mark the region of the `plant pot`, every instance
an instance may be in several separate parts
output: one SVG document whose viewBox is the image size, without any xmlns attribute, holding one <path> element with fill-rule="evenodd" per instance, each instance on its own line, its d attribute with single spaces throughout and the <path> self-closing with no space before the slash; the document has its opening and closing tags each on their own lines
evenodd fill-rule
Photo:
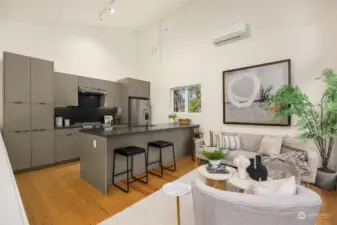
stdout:
<svg viewBox="0 0 337 225">
<path fill-rule="evenodd" d="M 327 168 L 319 168 L 317 172 L 316 180 L 315 185 L 320 188 L 326 190 L 336 190 L 337 176 L 337 175 L 336 171 L 331 170 Z"/>
<path fill-rule="evenodd" d="M 174 124 L 175 122 L 175 120 L 171 118 L 169 118 L 169 122 L 170 124 Z"/>
<path fill-rule="evenodd" d="M 212 167 L 212 168 L 216 168 L 221 164 L 221 160 L 208 160 Z"/>
<path fill-rule="evenodd" d="M 199 134 L 194 134 L 194 138 L 199 139 L 201 138 L 201 135 Z"/>
</svg>

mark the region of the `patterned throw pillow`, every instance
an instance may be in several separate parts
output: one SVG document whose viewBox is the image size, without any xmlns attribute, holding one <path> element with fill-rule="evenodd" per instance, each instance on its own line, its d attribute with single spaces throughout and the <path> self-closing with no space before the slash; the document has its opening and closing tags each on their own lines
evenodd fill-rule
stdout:
<svg viewBox="0 0 337 225">
<path fill-rule="evenodd" d="M 241 150 L 242 148 L 240 138 L 239 136 L 233 136 L 225 135 L 221 133 L 219 133 L 217 139 L 217 147 L 221 149 L 236 150 Z"/>
<path fill-rule="evenodd" d="M 298 157 L 303 161 L 307 161 L 308 158 L 307 153 L 305 150 L 297 148 L 290 146 L 284 145 L 284 144 L 282 145 L 281 154 L 290 152 L 294 152 L 297 153 Z"/>
</svg>

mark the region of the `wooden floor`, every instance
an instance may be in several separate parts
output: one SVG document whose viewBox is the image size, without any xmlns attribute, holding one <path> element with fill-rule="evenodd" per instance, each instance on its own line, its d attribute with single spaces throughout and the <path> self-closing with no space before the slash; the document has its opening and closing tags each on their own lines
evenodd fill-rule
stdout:
<svg viewBox="0 0 337 225">
<path fill-rule="evenodd" d="M 191 160 L 189 156 L 183 159 L 177 162 L 178 168 L 177 172 L 165 172 L 163 178 L 150 175 L 150 181 L 148 185 L 137 182 L 132 184 L 130 192 L 127 194 L 114 187 L 110 188 L 108 196 L 104 196 L 85 181 L 79 178 L 79 163 L 77 162 L 33 172 L 16 175 L 16 179 L 18 184 L 21 196 L 31 225 L 94 225 L 115 214 L 160 189 L 163 184 L 177 179 L 197 167 Z M 314 187 L 312 188 L 322 197 L 323 203 L 321 213 L 317 225 L 337 225 L 337 192 L 327 192 Z"/>
</svg>

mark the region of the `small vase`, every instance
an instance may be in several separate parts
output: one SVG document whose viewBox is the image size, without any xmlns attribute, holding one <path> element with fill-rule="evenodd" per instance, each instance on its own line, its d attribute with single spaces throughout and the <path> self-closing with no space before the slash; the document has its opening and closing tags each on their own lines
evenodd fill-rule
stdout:
<svg viewBox="0 0 337 225">
<path fill-rule="evenodd" d="M 248 178 L 247 175 L 247 168 L 250 164 L 250 160 L 243 155 L 239 155 L 239 156 L 235 158 L 233 162 L 237 166 L 238 172 L 238 178 L 241 179 L 246 180 Z"/>
<path fill-rule="evenodd" d="M 262 164 L 262 159 L 261 155 L 257 155 L 256 158 L 256 172 L 258 176 L 258 180 L 265 181 L 267 180 L 268 174 L 267 168 Z"/>
<path fill-rule="evenodd" d="M 216 169 L 214 168 L 219 168 L 217 167 L 221 164 L 221 160 L 208 160 L 212 167 L 212 168 Z"/>
<path fill-rule="evenodd" d="M 255 159 L 253 158 L 248 159 L 250 160 L 250 164 L 247 168 L 247 173 L 249 174 L 250 178 L 254 179 L 255 165 Z"/>
</svg>

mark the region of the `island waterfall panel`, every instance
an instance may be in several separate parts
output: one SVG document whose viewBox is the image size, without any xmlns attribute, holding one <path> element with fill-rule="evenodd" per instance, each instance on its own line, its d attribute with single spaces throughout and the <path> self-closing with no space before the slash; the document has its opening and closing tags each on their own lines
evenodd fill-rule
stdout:
<svg viewBox="0 0 337 225">
<path fill-rule="evenodd" d="M 170 124 L 168 129 L 150 129 L 146 131 L 134 133 L 129 133 L 121 132 L 120 136 L 116 131 L 112 136 L 107 132 L 106 136 L 102 136 L 103 131 L 96 131 L 100 134 L 95 136 L 94 131 L 83 132 L 80 136 L 81 149 L 80 164 L 80 176 L 104 194 L 108 194 L 108 185 L 112 183 L 112 174 L 114 149 L 129 146 L 135 146 L 147 149 L 147 143 L 152 141 L 163 140 L 174 143 L 176 159 L 180 159 L 187 155 L 191 155 L 193 151 L 193 128 L 198 126 L 196 125 L 183 127 L 178 125 L 173 128 Z M 134 175 L 140 174 L 145 172 L 146 165 L 145 164 L 144 155 L 142 154 L 134 156 Z M 118 173 L 126 170 L 126 157 L 117 155 L 115 173 Z M 173 162 L 172 147 L 163 148 L 163 164 Z M 157 149 L 150 148 L 149 162 L 156 161 L 159 159 L 159 150 Z M 116 177 L 116 180 L 126 180 L 126 174 Z M 148 168 L 158 167 L 158 164 L 154 164 Z M 129 160 L 129 168 L 131 168 L 131 160 Z M 131 128 L 122 128 L 125 129 L 133 129 Z"/>
</svg>

